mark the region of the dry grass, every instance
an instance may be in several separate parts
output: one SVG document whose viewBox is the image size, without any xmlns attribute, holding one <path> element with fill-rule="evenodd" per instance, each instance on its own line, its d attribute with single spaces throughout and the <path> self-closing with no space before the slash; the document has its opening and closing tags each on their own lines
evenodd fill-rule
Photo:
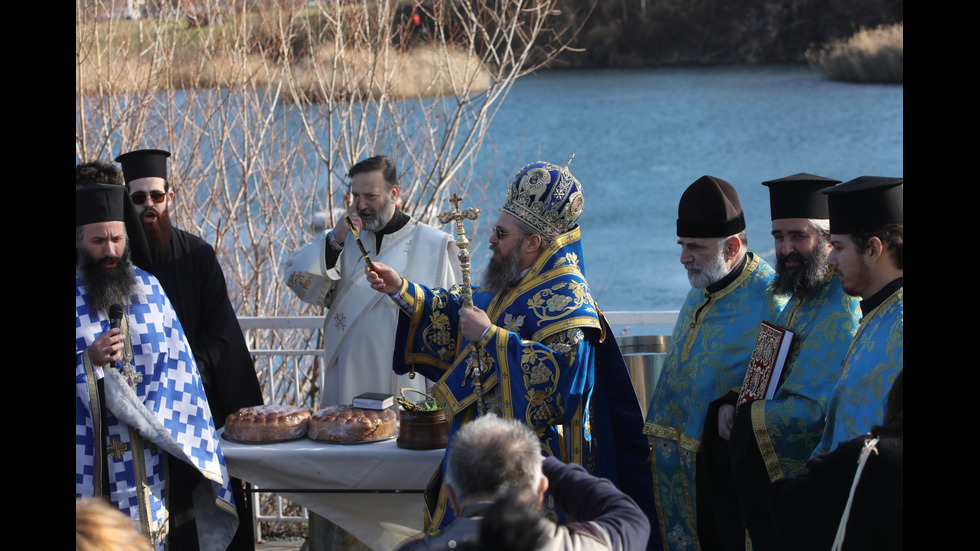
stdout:
<svg viewBox="0 0 980 551">
<path fill-rule="evenodd" d="M 375 53 L 367 50 L 345 52 L 346 59 L 341 63 L 332 44 L 319 45 L 311 55 L 305 56 L 289 66 L 290 79 L 297 90 L 297 96 L 286 95 L 283 101 L 290 102 L 302 98 L 308 101 L 323 101 L 326 95 L 336 98 L 376 98 L 383 94 L 390 98 L 406 98 L 456 94 L 465 81 L 469 93 L 479 93 L 489 88 L 491 76 L 478 57 L 461 48 L 422 46 L 403 51 L 392 52 L 381 71 L 376 68 Z M 259 54 L 241 54 L 230 50 L 208 51 L 202 50 L 175 56 L 173 62 L 157 63 L 152 58 L 153 50 L 119 56 L 118 51 L 84 58 L 76 68 L 76 91 L 84 95 L 112 95 L 153 92 L 169 89 L 199 89 L 232 88 L 246 83 L 250 86 L 274 86 L 284 81 L 284 65 Z"/>
<path fill-rule="evenodd" d="M 836 41 L 818 49 L 811 49 L 805 55 L 811 65 L 819 68 L 829 79 L 856 82 L 903 83 L 903 22 L 898 24 L 862 30 L 845 40 Z"/>
<path fill-rule="evenodd" d="M 346 51 L 347 62 L 341 63 L 334 46 L 328 44 L 317 47 L 313 53 L 290 68 L 293 74 L 291 81 L 296 90 L 296 96 L 288 95 L 283 98 L 285 102 L 302 101 L 320 102 L 327 96 L 335 97 L 378 98 L 384 96 L 395 98 L 438 96 L 456 94 L 464 82 L 472 94 L 487 90 L 491 81 L 490 74 L 476 56 L 456 47 L 438 48 L 426 46 L 395 52 L 380 65 L 371 51 Z"/>
</svg>

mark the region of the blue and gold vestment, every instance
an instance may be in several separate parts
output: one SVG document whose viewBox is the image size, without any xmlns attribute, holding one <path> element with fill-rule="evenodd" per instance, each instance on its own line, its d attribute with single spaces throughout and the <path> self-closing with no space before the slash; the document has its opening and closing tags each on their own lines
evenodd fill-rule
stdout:
<svg viewBox="0 0 980 551">
<path fill-rule="evenodd" d="M 829 401 L 840 374 L 839 366 L 857 330 L 860 320 L 859 300 L 845 293 L 838 278 L 830 273 L 823 285 L 806 297 L 793 296 L 773 323 L 794 332 L 795 336 L 784 369 L 781 384 L 773 400 L 757 400 L 751 403 L 751 428 L 757 445 L 765 462 L 771 480 L 798 474 L 804 467 L 822 435 Z"/>
<path fill-rule="evenodd" d="M 201 549 L 224 549 L 233 536 L 238 523 L 227 472 L 199 373 L 178 319 L 156 278 L 144 271 L 134 269 L 140 293 L 129 301 L 123 323 L 124 333 L 130 336 L 126 356 L 129 369 L 104 368 L 104 393 L 98 390 L 98 377 L 87 353 L 94 340 L 111 327 L 104 314 L 91 310 L 85 288 L 76 274 L 76 498 L 102 496 L 104 487 L 108 488 L 110 502 L 139 523 L 141 530 L 162 550 L 167 543 L 169 490 L 166 455 L 191 464 L 205 479 L 195 492 L 195 517 Z"/>
<path fill-rule="evenodd" d="M 903 285 L 885 299 L 881 304 L 865 315 L 843 361 L 839 379 L 830 401 L 822 439 L 813 452 L 812 457 L 832 452 L 840 443 L 868 433 L 873 426 L 882 422 L 884 418 L 886 396 L 899 372 L 903 369 Z"/>
<path fill-rule="evenodd" d="M 775 271 L 762 259 L 750 253 L 740 276 L 716 293 L 694 288 L 687 295 L 673 332 L 662 372 L 652 398 L 643 432 L 654 440 L 650 458 L 661 532 L 665 549 L 686 550 L 699 548 L 695 525 L 695 458 L 700 449 L 703 428 L 709 405 L 712 401 L 741 386 L 757 335 L 760 321 L 774 319 L 783 308 L 787 297 L 774 294 L 771 285 Z"/>
<path fill-rule="evenodd" d="M 653 510 L 652 490 L 645 462 L 649 447 L 641 436 L 642 418 L 623 358 L 592 297 L 584 276 L 579 227 L 558 236 L 535 262 L 516 287 L 494 296 L 474 289 L 473 304 L 486 311 L 493 324 L 477 345 L 490 369 L 483 382 L 488 412 L 524 421 L 540 437 L 543 454 L 583 465 L 590 473 L 611 479 L 651 514 Z M 430 391 L 451 419 L 450 440 L 460 426 L 477 416 L 473 382 L 465 376 L 467 354 L 458 353 L 470 343 L 458 331 L 458 312 L 462 303 L 459 287 L 432 290 L 406 281 L 400 296 L 412 314 L 401 316 L 394 358 L 394 370 L 402 374 L 412 369 L 437 382 Z M 454 516 L 442 492 L 427 524 L 430 532 L 446 526 Z M 560 514 L 550 505 L 551 517 L 557 520 Z"/>
<path fill-rule="evenodd" d="M 778 549 L 785 547 L 772 528 L 768 495 L 771 482 L 801 472 L 822 435 L 827 406 L 839 376 L 841 361 L 859 325 L 859 300 L 844 293 L 838 278 L 831 271 L 817 289 L 805 296 L 793 295 L 773 324 L 795 333 L 783 371 L 780 386 L 772 400 L 755 400 L 742 405 L 737 412 L 728 442 L 723 441 L 709 413 L 702 442 L 704 461 L 702 466 L 703 482 L 708 485 L 717 536 L 722 541 L 742 541 L 747 529 L 751 537 L 751 548 L 759 550 Z M 736 403 L 738 394 L 730 393 L 715 404 Z M 702 528 L 701 539 L 708 537 Z"/>
</svg>

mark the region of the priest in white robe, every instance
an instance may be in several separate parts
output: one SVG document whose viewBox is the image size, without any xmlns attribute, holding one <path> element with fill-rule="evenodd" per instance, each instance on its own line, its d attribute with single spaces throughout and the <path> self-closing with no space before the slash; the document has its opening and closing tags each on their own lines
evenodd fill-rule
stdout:
<svg viewBox="0 0 980 551">
<path fill-rule="evenodd" d="M 425 391 L 425 378 L 396 375 L 391 369 L 398 312 L 397 306 L 370 288 L 363 276 L 365 259 L 345 218 L 340 217 L 335 226 L 289 256 L 285 264 L 286 283 L 304 302 L 327 307 L 323 333 L 326 367 L 321 373 L 320 407 L 351 403 L 354 396 L 364 392 L 398 393 L 402 387 Z M 370 259 L 405 271 L 412 280 L 440 287 L 450 287 L 461 278 L 456 246 L 450 235 L 404 214 L 397 206 L 400 193 L 395 165 L 383 155 L 361 160 L 349 170 L 351 200 L 347 213 Z"/>
</svg>

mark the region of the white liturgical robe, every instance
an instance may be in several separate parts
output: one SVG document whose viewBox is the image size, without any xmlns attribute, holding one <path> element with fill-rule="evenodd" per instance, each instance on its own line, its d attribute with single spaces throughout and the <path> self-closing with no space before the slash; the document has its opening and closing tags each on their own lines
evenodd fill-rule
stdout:
<svg viewBox="0 0 980 551">
<path fill-rule="evenodd" d="M 365 262 L 352 234 L 348 234 L 344 248 L 335 266 L 329 269 L 326 265 L 327 232 L 322 232 L 317 238 L 290 255 L 284 268 L 288 286 L 306 303 L 328 307 L 323 332 L 326 369 L 321 372 L 321 397 L 319 407 L 351 403 L 353 397 L 364 392 L 385 392 L 397 395 L 402 387 L 425 391 L 425 377 L 398 376 L 391 369 L 399 307 L 386 296 L 370 288 L 364 274 Z M 448 234 L 411 218 L 400 230 L 383 236 L 380 254 L 376 249 L 376 235 L 363 229 L 359 234 L 371 259 L 392 267 L 404 278 L 447 289 L 461 279 L 456 244 Z"/>
</svg>

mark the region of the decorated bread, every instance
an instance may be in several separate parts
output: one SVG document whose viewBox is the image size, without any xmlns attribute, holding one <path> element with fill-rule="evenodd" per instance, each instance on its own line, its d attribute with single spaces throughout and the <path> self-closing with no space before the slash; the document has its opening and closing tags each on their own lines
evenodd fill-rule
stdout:
<svg viewBox="0 0 980 551">
<path fill-rule="evenodd" d="M 397 415 L 390 409 L 377 410 L 356 408 L 349 405 L 338 405 L 325 408 L 314 413 L 310 421 L 308 437 L 315 440 L 322 441 L 346 443 L 379 440 L 397 435 Z"/>
<path fill-rule="evenodd" d="M 296 406 L 272 405 L 263 405 L 242 408 L 226 417 L 225 422 L 225 439 L 240 442 L 272 442 L 290 440 L 303 437 L 307 433 L 310 416 L 310 412 L 304 408 Z"/>
</svg>

